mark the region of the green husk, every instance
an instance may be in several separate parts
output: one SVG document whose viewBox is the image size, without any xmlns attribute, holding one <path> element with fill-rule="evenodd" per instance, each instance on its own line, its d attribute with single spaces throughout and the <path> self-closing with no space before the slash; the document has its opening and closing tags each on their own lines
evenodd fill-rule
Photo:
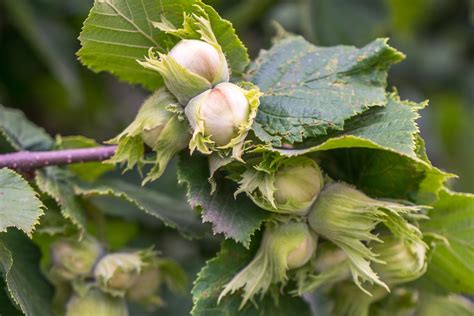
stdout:
<svg viewBox="0 0 474 316">
<path fill-rule="evenodd" d="M 269 223 L 266 228 L 260 247 L 253 260 L 230 281 L 225 286 L 219 297 L 219 301 L 225 296 L 243 288 L 242 302 L 240 306 L 240 309 L 251 299 L 257 294 L 264 295 L 272 284 L 280 283 L 284 285 L 287 281 L 287 270 L 298 268 L 306 264 L 314 253 L 316 248 L 316 238 L 310 231 L 306 223 L 288 222 L 290 223 L 276 224 Z"/>
<path fill-rule="evenodd" d="M 266 210 L 279 213 L 298 214 L 302 215 L 306 214 L 310 207 L 317 197 L 323 185 L 323 176 L 319 167 L 315 161 L 309 158 L 303 156 L 293 157 L 279 157 L 272 154 L 264 155 L 263 160 L 257 165 L 248 167 L 246 171 L 240 176 L 239 187 L 235 195 L 245 192 L 258 206 Z"/>
<path fill-rule="evenodd" d="M 80 294 L 77 293 L 72 296 L 67 305 L 66 316 L 85 316 L 89 315 L 106 316 L 128 316 L 128 310 L 124 298 L 114 297 L 107 294 L 94 287 L 90 287 Z"/>
<path fill-rule="evenodd" d="M 420 277 L 426 272 L 427 266 L 427 245 L 422 242 L 415 242 L 408 240 L 401 240 L 391 235 L 381 236 L 383 243 L 377 243 L 373 245 L 372 250 L 379 255 L 379 259 L 387 263 L 385 264 L 374 263 L 373 268 L 382 280 L 391 286 L 412 281 Z"/>
<path fill-rule="evenodd" d="M 53 265 L 50 271 L 51 277 L 54 279 L 70 281 L 79 278 L 84 278 L 91 275 L 93 266 L 103 253 L 103 249 L 99 242 L 94 237 L 87 235 L 80 241 L 74 238 L 66 238 L 55 241 L 51 246 L 51 252 L 53 261 Z"/>
<path fill-rule="evenodd" d="M 136 165 L 141 169 L 145 163 L 149 163 L 144 157 L 144 146 L 145 142 L 156 154 L 156 159 L 152 162 L 154 166 L 149 172 L 143 183 L 158 179 L 163 173 L 168 163 L 175 154 L 187 147 L 190 137 L 190 129 L 182 114 L 182 110 L 174 97 L 162 87 L 153 93 L 143 104 L 133 122 L 121 133 L 117 137 L 107 142 L 118 145 L 116 152 L 112 158 L 106 162 L 113 163 L 127 163 L 126 170 L 130 170 Z"/>
<path fill-rule="evenodd" d="M 126 293 L 137 281 L 144 268 L 150 266 L 157 257 L 156 253 L 151 250 L 143 250 L 139 251 L 126 253 L 127 252 L 109 254 L 103 257 L 97 264 L 94 270 L 94 275 L 101 290 L 115 296 L 123 297 Z"/>
<path fill-rule="evenodd" d="M 184 106 L 194 97 L 203 92 L 209 89 L 214 85 L 230 79 L 222 75 L 226 70 L 228 74 L 228 69 L 222 69 L 217 73 L 212 81 L 209 81 L 203 77 L 190 71 L 176 62 L 173 58 L 165 54 L 155 53 L 151 47 L 147 58 L 146 56 L 144 61 L 138 61 L 139 64 L 146 68 L 159 72 L 163 78 L 167 88 L 177 99 Z M 222 66 L 227 68 L 227 63 L 223 52 L 213 32 L 207 13 L 197 5 L 196 6 L 200 11 L 200 15 L 184 13 L 183 28 L 177 28 L 162 15 L 161 22 L 154 22 L 153 25 L 163 31 L 183 39 L 193 39 L 199 36 L 201 40 L 211 45 L 217 50 Z"/>
<path fill-rule="evenodd" d="M 351 270 L 355 284 L 367 294 L 372 295 L 362 286 L 363 282 L 379 285 L 389 291 L 388 287 L 371 268 L 371 263 L 386 264 L 376 253 L 366 246 L 363 242 L 383 242 L 372 232 L 380 222 L 387 226 L 397 238 L 413 242 L 421 242 L 421 234 L 415 226 L 407 222 L 403 216 L 418 212 L 424 208 L 420 206 L 406 205 L 373 199 L 346 184 L 340 183 L 328 183 L 320 194 L 308 216 L 309 224 L 314 231 L 332 242 L 344 251 L 348 257 Z"/>
<path fill-rule="evenodd" d="M 259 98 L 261 94 L 257 86 L 244 82 L 245 83 L 240 83 L 239 88 L 247 100 L 249 108 L 248 119 L 237 127 L 234 133 L 234 137 L 227 144 L 218 146 L 212 139 L 212 136 L 206 130 L 204 121 L 200 114 L 202 104 L 205 102 L 205 93 L 209 93 L 207 91 L 190 101 L 186 108 L 186 115 L 193 126 L 194 132 L 189 145 L 191 152 L 197 149 L 200 152 L 208 155 L 216 151 L 221 157 L 227 157 L 231 156 L 235 159 L 240 160 L 243 153 L 245 140 L 256 116 L 257 110 L 260 103 Z"/>
</svg>

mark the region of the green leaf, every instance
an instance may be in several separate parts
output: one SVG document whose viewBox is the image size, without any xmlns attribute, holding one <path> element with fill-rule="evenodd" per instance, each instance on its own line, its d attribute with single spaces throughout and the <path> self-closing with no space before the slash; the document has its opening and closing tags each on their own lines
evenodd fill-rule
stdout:
<svg viewBox="0 0 474 316">
<path fill-rule="evenodd" d="M 17 173 L 9 169 L 3 168 L 0 172 L 0 232 L 6 232 L 7 227 L 15 227 L 23 231 L 30 237 L 35 227 L 39 223 L 39 219 L 43 214 L 43 203 L 38 199 L 37 194 L 25 180 Z"/>
<path fill-rule="evenodd" d="M 52 148 L 54 141 L 43 129 L 30 122 L 21 111 L 4 107 L 0 105 L 0 131 L 1 135 L 10 146 L 11 146 L 10 151 L 19 151 L 24 150 L 37 151 L 48 150 Z"/>
<path fill-rule="evenodd" d="M 197 4 L 202 7 L 208 15 L 217 39 L 228 59 L 232 71 L 236 74 L 242 73 L 248 62 L 248 57 L 246 49 L 236 35 L 234 30 L 229 22 L 220 18 L 216 11 L 211 7 L 203 4 L 198 0 L 99 0 L 94 3 L 79 38 L 82 45 L 78 55 L 83 64 L 95 71 L 107 71 L 112 73 L 123 80 L 144 85 L 147 89 L 154 90 L 163 85 L 162 79 L 156 72 L 146 69 L 138 64 L 136 60 L 145 58 L 151 46 L 162 52 L 166 52 L 177 43 L 178 39 L 172 35 L 162 32 L 151 23 L 161 21 L 161 14 L 174 25 L 179 26 L 183 23 L 183 12 L 192 13 L 199 13 L 199 9 L 193 6 Z"/>
<path fill-rule="evenodd" d="M 332 133 L 328 136 L 332 138 L 344 135 L 349 135 L 354 136 L 368 140 L 384 148 L 413 158 L 417 158 L 416 152 L 417 142 L 416 134 L 420 131 L 415 121 L 420 117 L 417 111 L 426 106 L 426 102 L 419 104 L 400 100 L 396 93 L 392 93 L 387 96 L 388 102 L 385 107 L 375 107 L 349 120 L 345 124 L 344 131 Z"/>
<path fill-rule="evenodd" d="M 231 241 L 224 241 L 221 251 L 213 259 L 209 260 L 199 273 L 192 290 L 194 306 L 191 314 L 194 316 L 218 316 L 225 315 L 230 316 L 235 315 L 244 316 L 263 315 L 311 315 L 309 307 L 302 299 L 293 297 L 288 294 L 279 296 L 278 301 L 277 305 L 269 293 L 261 300 L 256 300 L 258 308 L 253 304 L 247 304 L 240 310 L 241 297 L 238 292 L 233 295 L 224 297 L 218 306 L 217 299 L 225 284 L 247 264 L 251 261 L 254 251 L 248 251 L 243 247 Z"/>
<path fill-rule="evenodd" d="M 449 175 L 430 165 L 393 152 L 378 149 L 362 148 L 341 148 L 322 153 L 322 160 L 320 164 L 323 170 L 335 179 L 350 183 L 367 194 L 373 197 L 392 198 L 397 199 L 410 200 L 420 204 L 427 204 L 432 200 L 436 198 L 438 192 L 449 177 Z M 424 185 L 430 181 L 431 185 Z"/>
<path fill-rule="evenodd" d="M 216 192 L 211 195 L 211 186 L 208 180 L 209 176 L 209 165 L 207 156 L 194 155 L 190 157 L 184 154 L 181 154 L 178 166 L 178 176 L 179 182 L 185 184 L 187 188 L 188 201 L 190 205 L 201 213 L 203 222 L 208 222 L 212 223 L 214 233 L 217 234 L 223 233 L 226 238 L 231 238 L 241 243 L 248 249 L 251 237 L 264 221 L 269 218 L 271 213 L 257 207 L 250 199 L 243 195 L 240 195 L 234 198 L 234 193 L 237 189 L 236 184 L 230 181 L 223 181 L 218 183 Z"/>
<path fill-rule="evenodd" d="M 280 146 L 282 141 L 291 143 L 300 142 L 309 137 L 315 137 L 326 134 L 328 130 L 342 130 L 344 121 L 374 106 L 381 106 L 387 103 L 385 92 L 387 72 L 390 65 L 403 59 L 404 55 L 389 46 L 386 39 L 378 39 L 360 49 L 351 46 L 317 47 L 307 42 L 301 37 L 290 36 L 277 43 L 268 51 L 264 51 L 255 62 L 249 74 L 252 82 L 259 86 L 263 94 L 254 127 L 255 134 L 262 140 Z"/>
<path fill-rule="evenodd" d="M 105 173 L 114 169 L 112 165 L 99 162 L 89 162 L 85 163 L 80 163 L 72 164 L 68 165 L 68 169 L 80 179 L 86 181 L 93 181 Z M 63 149 L 86 148 L 96 147 L 100 145 L 95 141 L 95 140 L 81 136 L 69 136 L 65 137 L 57 136 L 56 140 L 55 149 Z"/>
<path fill-rule="evenodd" d="M 436 199 L 437 192 L 443 187 L 444 182 L 452 176 L 432 166 L 423 154 L 422 141 L 418 134 L 418 127 L 415 120 L 419 117 L 417 110 L 421 109 L 425 104 L 417 104 L 400 100 L 396 94 L 388 94 L 388 104 L 384 107 L 375 107 L 357 116 L 346 121 L 344 131 L 334 131 L 323 137 L 303 143 L 302 148 L 288 149 L 272 149 L 286 156 L 301 155 L 319 152 L 322 157 L 321 163 L 324 170 L 336 179 L 345 181 L 353 184 L 371 196 L 396 198 L 413 200 L 419 203 L 428 203 Z"/>
<path fill-rule="evenodd" d="M 178 200 L 159 192 L 148 189 L 118 179 L 108 178 L 91 183 L 83 183 L 77 182 L 75 185 L 75 193 L 86 197 L 107 195 L 122 198 L 135 205 L 141 210 L 151 216 L 161 219 L 165 225 L 177 229 L 186 236 L 193 237 L 203 236 L 204 232 L 204 227 L 199 221 L 194 213 L 184 201 Z"/>
<path fill-rule="evenodd" d="M 79 230 L 80 234 L 84 233 L 86 229 L 85 209 L 79 196 L 75 195 L 73 187 L 74 182 L 76 181 L 72 175 L 68 170 L 58 167 L 47 167 L 36 171 L 36 175 L 35 179 L 39 189 L 54 199 L 60 207 L 62 215 L 67 219 Z"/>
<path fill-rule="evenodd" d="M 12 229 L 5 233 L 0 233 L 0 270 L 3 274 L 10 296 L 14 302 L 16 302 L 24 314 L 28 316 L 49 316 L 53 315 L 51 308 L 51 302 L 53 294 L 53 289 L 41 273 L 39 267 L 40 253 L 38 249 L 25 235 L 18 231 Z"/>
<path fill-rule="evenodd" d="M 449 244 L 438 243 L 435 248 L 428 266 L 428 270 L 425 277 L 432 281 L 439 287 L 447 291 L 470 295 L 474 294 L 474 241 L 473 237 L 474 227 L 474 195 L 470 194 L 458 193 L 443 190 L 440 192 L 439 199 L 433 206 L 433 208 L 429 213 L 430 220 L 423 223 L 421 228 L 424 234 L 430 233 L 443 236 Z"/>
</svg>

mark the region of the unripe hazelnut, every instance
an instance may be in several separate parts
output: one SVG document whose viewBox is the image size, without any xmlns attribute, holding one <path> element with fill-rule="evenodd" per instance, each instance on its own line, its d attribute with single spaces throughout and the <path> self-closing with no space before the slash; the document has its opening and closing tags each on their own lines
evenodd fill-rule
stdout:
<svg viewBox="0 0 474 316">
<path fill-rule="evenodd" d="M 169 54 L 176 62 L 191 72 L 204 78 L 214 85 L 229 80 L 229 71 L 227 62 L 223 54 L 216 49 L 213 45 L 200 40 L 188 40 L 186 39 L 181 41 L 172 48 Z"/>
<path fill-rule="evenodd" d="M 128 310 L 125 300 L 122 298 L 113 297 L 103 292 L 96 288 L 91 288 L 86 290 L 86 292 L 81 295 L 75 293 L 70 299 L 66 308 L 66 316 L 90 316 L 94 315 L 107 316 L 128 316 Z"/>
<path fill-rule="evenodd" d="M 94 275 L 101 289 L 111 294 L 123 296 L 125 293 L 138 279 L 143 265 L 143 261 L 138 253 L 112 253 L 114 254 L 109 254 L 103 257 L 97 264 L 94 271 Z"/>
<path fill-rule="evenodd" d="M 204 92 L 190 100 L 185 109 L 185 113 L 193 129 L 196 130 L 201 121 L 203 124 L 203 132 L 204 136 L 209 136 L 212 141 L 218 146 L 226 146 L 232 139 L 238 135 L 240 126 L 249 120 L 250 105 L 241 88 L 234 84 L 226 82 L 219 84 L 213 88 Z"/>
<path fill-rule="evenodd" d="M 258 164 L 249 168 L 240 175 L 241 179 L 239 181 L 240 186 L 236 194 L 244 192 L 260 207 L 271 212 L 305 215 L 309 211 L 310 207 L 318 197 L 324 182 L 322 173 L 316 162 L 312 159 L 304 156 L 290 157 L 278 157 L 271 156 L 265 158 Z"/>
<path fill-rule="evenodd" d="M 316 242 L 314 237 L 309 233 L 308 233 L 303 241 L 295 248 L 290 251 L 287 257 L 287 263 L 289 269 L 295 269 L 300 267 L 306 264 L 313 255 L 316 248 Z"/>
<path fill-rule="evenodd" d="M 307 208 L 308 208 L 318 195 L 323 184 L 321 171 L 315 163 L 308 158 L 305 158 L 307 163 L 298 165 L 291 165 L 284 167 L 276 172 L 275 177 L 274 185 L 276 189 L 274 196 L 276 203 L 283 205 L 290 201 L 296 201 Z"/>
<path fill-rule="evenodd" d="M 233 293 L 242 288 L 242 294 L 243 298 L 240 308 L 244 306 L 248 300 L 258 294 L 264 295 L 272 284 L 283 283 L 287 281 L 287 270 L 299 268 L 306 264 L 315 253 L 317 244 L 317 236 L 311 232 L 307 224 L 303 222 L 290 222 L 286 223 L 269 223 L 265 229 L 259 249 L 251 262 L 243 269 L 229 282 L 225 286 L 219 297 L 218 302 L 225 296 Z"/>
<path fill-rule="evenodd" d="M 391 285 L 401 284 L 415 280 L 425 273 L 427 266 L 427 246 L 422 242 L 412 242 L 398 239 L 392 235 L 381 236 L 383 243 L 374 243 L 372 250 L 377 253 L 379 259 L 385 263 L 375 263 L 373 266 L 374 271 L 386 282 Z"/>
<path fill-rule="evenodd" d="M 50 246 L 53 264 L 52 271 L 55 275 L 65 280 L 73 280 L 81 277 L 85 277 L 91 274 L 94 265 L 99 258 L 103 254 L 103 249 L 99 242 L 92 236 L 86 236 L 80 241 L 70 238 L 57 240 Z"/>
</svg>

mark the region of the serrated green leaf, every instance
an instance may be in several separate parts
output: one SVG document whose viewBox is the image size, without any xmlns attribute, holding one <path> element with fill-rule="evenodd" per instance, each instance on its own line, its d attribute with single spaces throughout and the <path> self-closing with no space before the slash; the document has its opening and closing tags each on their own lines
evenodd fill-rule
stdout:
<svg viewBox="0 0 474 316">
<path fill-rule="evenodd" d="M 112 165 L 99 162 L 88 162 L 86 163 L 80 163 L 72 164 L 68 165 L 68 169 L 80 179 L 86 181 L 93 181 L 99 177 L 103 174 L 114 169 Z M 90 148 L 100 146 L 95 140 L 82 136 L 69 136 L 63 137 L 59 136 L 56 138 L 55 149 L 63 149 L 86 148 Z"/>
<path fill-rule="evenodd" d="M 243 194 L 234 199 L 234 193 L 237 189 L 236 184 L 230 181 L 223 181 L 217 184 L 217 190 L 211 195 L 211 186 L 208 180 L 209 176 L 209 167 L 208 158 L 205 156 L 194 155 L 190 157 L 185 154 L 181 154 L 178 166 L 178 176 L 179 182 L 185 184 L 187 188 L 188 201 L 191 206 L 201 212 L 203 222 L 208 222 L 212 223 L 214 234 L 223 234 L 227 238 L 231 238 L 241 243 L 248 249 L 251 237 L 264 221 L 270 217 L 270 213 L 259 208 L 249 199 Z"/>
<path fill-rule="evenodd" d="M 383 106 L 387 102 L 385 92 L 387 72 L 390 65 L 403 59 L 403 55 L 388 45 L 386 39 L 378 39 L 360 49 L 351 46 L 317 47 L 307 42 L 301 37 L 290 36 L 277 43 L 268 51 L 264 51 L 255 62 L 249 74 L 249 80 L 259 86 L 264 95 L 253 127 L 256 134 L 261 140 L 279 145 L 282 141 L 291 143 L 300 142 L 307 138 L 326 134 L 328 130 L 342 130 L 344 121 L 374 106 Z"/>
<path fill-rule="evenodd" d="M 344 131 L 337 131 L 309 142 L 303 143 L 304 148 L 290 149 L 272 149 L 288 156 L 299 155 L 321 152 L 323 169 L 336 179 L 351 183 L 370 195 L 378 197 L 386 197 L 412 200 L 418 203 L 427 203 L 435 199 L 438 192 L 443 186 L 444 182 L 452 176 L 432 166 L 430 162 L 423 157 L 419 158 L 420 142 L 416 120 L 419 116 L 417 111 L 426 104 L 417 104 L 399 100 L 397 94 L 393 93 L 388 96 L 388 104 L 384 107 L 376 107 L 346 121 Z"/>
<path fill-rule="evenodd" d="M 204 227 L 186 203 L 168 196 L 162 193 L 148 189 L 117 179 L 110 178 L 97 181 L 93 183 L 83 183 L 77 182 L 75 185 L 75 193 L 88 197 L 102 195 L 107 195 L 122 198 L 135 205 L 141 210 L 150 215 L 162 220 L 165 225 L 177 229 L 186 236 L 193 237 L 203 236 L 204 232 Z"/>
<path fill-rule="evenodd" d="M 35 179 L 38 187 L 41 191 L 54 199 L 58 204 L 60 206 L 62 215 L 67 219 L 71 221 L 81 234 L 85 232 L 86 226 L 85 210 L 79 196 L 76 196 L 73 187 L 73 182 L 75 181 L 72 175 L 68 170 L 58 167 L 47 167 L 36 171 L 36 175 Z"/>
<path fill-rule="evenodd" d="M 449 244 L 439 243 L 435 248 L 425 276 L 427 278 L 446 291 L 470 295 L 474 294 L 474 195 L 470 194 L 456 193 L 448 191 L 440 191 L 439 200 L 433 205 L 433 209 L 429 213 L 430 220 L 423 223 L 421 227 L 424 234 L 430 233 L 443 236 Z"/>
<path fill-rule="evenodd" d="M 192 5 L 199 4 L 209 16 L 216 37 L 228 59 L 232 71 L 236 74 L 242 73 L 248 62 L 248 57 L 246 49 L 236 35 L 234 30 L 229 22 L 221 19 L 214 9 L 198 0 L 97 0 L 94 4 L 86 21 L 80 36 L 82 47 L 78 53 L 80 60 L 94 71 L 107 71 L 112 73 L 123 80 L 144 85 L 148 89 L 153 90 L 163 85 L 163 80 L 156 72 L 146 69 L 138 64 L 135 60 L 144 58 L 147 54 L 150 47 L 156 48 L 162 52 L 166 52 L 177 43 L 178 39 L 172 35 L 162 32 L 151 23 L 161 21 L 161 15 L 176 26 L 180 26 L 183 21 L 183 12 L 192 13 L 199 13 L 199 9 Z"/>
<path fill-rule="evenodd" d="M 213 259 L 209 260 L 199 273 L 194 285 L 192 292 L 194 305 L 191 314 L 194 316 L 230 316 L 237 315 L 241 316 L 274 315 L 311 315 L 309 306 L 300 298 L 293 297 L 288 294 L 280 294 L 277 305 L 269 294 L 265 296 L 262 300 L 256 300 L 256 305 L 252 304 L 247 304 L 240 310 L 241 297 L 238 292 L 233 295 L 224 297 L 218 305 L 217 299 L 225 284 L 247 264 L 251 261 L 254 251 L 248 251 L 243 247 L 231 241 L 224 241 L 221 251 Z"/>
<path fill-rule="evenodd" d="M 24 235 L 18 231 L 11 229 L 6 233 L 0 233 L 0 269 L 5 279 L 10 297 L 18 304 L 24 314 L 28 316 L 49 316 L 53 315 L 51 308 L 51 302 L 53 294 L 53 289 L 41 273 L 39 267 L 40 253 L 36 246 Z"/>
<path fill-rule="evenodd" d="M 0 232 L 6 232 L 7 227 L 15 227 L 24 231 L 30 238 L 35 227 L 39 223 L 39 219 L 43 214 L 43 203 L 37 198 L 37 194 L 31 187 L 18 173 L 6 168 L 0 169 Z"/>
<path fill-rule="evenodd" d="M 360 115 L 348 120 L 345 124 L 344 131 L 340 132 L 331 133 L 328 138 L 337 137 L 343 135 L 350 135 L 369 140 L 385 148 L 413 158 L 418 158 L 416 153 L 417 143 L 417 137 L 419 130 L 416 121 L 419 117 L 418 110 L 425 107 L 426 103 L 422 103 L 418 104 L 406 101 L 401 101 L 396 93 L 392 93 L 387 96 L 387 105 L 384 107 L 379 107 L 373 108 Z"/>
<path fill-rule="evenodd" d="M 10 151 L 15 151 L 28 150 L 35 151 L 48 150 L 52 148 L 54 141 L 43 129 L 30 122 L 21 111 L 4 107 L 0 105 L 0 132 L 5 139 L 11 146 Z"/>
</svg>

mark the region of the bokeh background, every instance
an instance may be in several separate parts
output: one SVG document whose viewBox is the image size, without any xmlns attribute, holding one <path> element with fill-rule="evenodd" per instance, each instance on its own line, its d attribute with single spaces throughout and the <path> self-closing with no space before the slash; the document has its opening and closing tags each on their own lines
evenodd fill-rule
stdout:
<svg viewBox="0 0 474 316">
<path fill-rule="evenodd" d="M 361 46 L 378 37 L 390 37 L 390 44 L 406 54 L 408 59 L 393 67 L 389 77 L 389 86 L 396 86 L 402 98 L 418 101 L 430 99 L 430 106 L 423 110 L 419 124 L 433 165 L 461 176 L 449 185 L 459 191 L 474 192 L 474 1 L 448 0 L 203 0 L 216 7 L 222 16 L 232 21 L 253 58 L 257 56 L 260 49 L 270 47 L 276 21 L 288 31 L 302 35 L 308 40 L 318 45 L 330 45 L 347 44 Z M 78 36 L 93 0 L 0 0 L 0 104 L 24 110 L 28 118 L 52 134 L 71 135 L 84 135 L 102 142 L 118 134 L 134 117 L 139 107 L 148 93 L 139 87 L 120 82 L 108 73 L 95 74 L 80 64 L 74 54 L 79 48 Z M 203 264 L 218 248 L 218 240 L 214 237 L 206 238 L 197 245 L 181 237 L 172 230 L 116 200 L 101 198 L 95 201 L 98 206 L 109 210 L 108 239 L 112 247 L 157 245 L 164 255 L 173 257 L 183 264 L 192 279 Z M 152 187 L 166 193 L 183 196 L 183 190 L 177 184 L 173 163 L 166 175 Z M 167 296 L 169 305 L 166 313 L 159 314 L 186 315 L 191 305 L 190 295 L 177 299 Z M 136 173 L 130 172 L 122 177 L 139 182 Z"/>
</svg>

